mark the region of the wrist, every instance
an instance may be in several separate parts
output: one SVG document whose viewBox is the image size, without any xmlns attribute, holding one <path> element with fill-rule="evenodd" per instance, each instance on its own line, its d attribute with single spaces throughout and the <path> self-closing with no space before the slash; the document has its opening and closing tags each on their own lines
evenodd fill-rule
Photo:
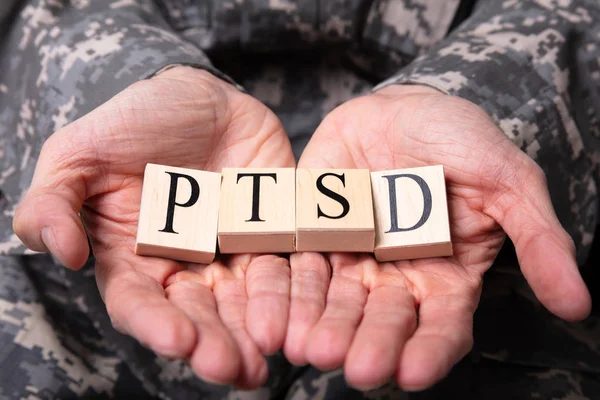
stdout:
<svg viewBox="0 0 600 400">
<path fill-rule="evenodd" d="M 181 81 L 192 84 L 197 84 L 228 91 L 243 92 L 242 88 L 234 83 L 233 81 L 226 80 L 216 75 L 212 72 L 204 68 L 186 65 L 170 65 L 157 72 L 151 79 L 171 79 Z"/>
<path fill-rule="evenodd" d="M 408 95 L 419 94 L 429 94 L 440 95 L 445 93 L 432 87 L 424 85 L 418 84 L 391 84 L 393 85 L 386 86 L 380 89 L 376 90 L 376 94 L 384 96 L 396 97 Z"/>
</svg>

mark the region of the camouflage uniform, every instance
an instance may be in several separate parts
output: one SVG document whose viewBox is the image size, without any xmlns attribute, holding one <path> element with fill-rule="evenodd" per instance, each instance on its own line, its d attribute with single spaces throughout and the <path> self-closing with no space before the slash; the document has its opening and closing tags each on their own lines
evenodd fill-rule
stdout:
<svg viewBox="0 0 600 400">
<path fill-rule="evenodd" d="M 0 4 L 0 300 L 0 398 L 69 398 L 80 396 L 139 398 L 333 398 L 489 398 L 600 398 L 600 326 L 595 315 L 579 324 L 564 323 L 545 312 L 528 290 L 509 253 L 486 276 L 484 292 L 475 320 L 475 349 L 438 386 L 421 393 L 405 394 L 393 385 L 363 394 L 346 387 L 341 370 L 327 373 L 290 366 L 280 354 L 269 359 L 271 376 L 266 387 L 249 393 L 209 385 L 195 378 L 184 362 L 160 359 L 129 338 L 113 330 L 94 283 L 92 263 L 78 274 L 57 266 L 49 256 L 29 254 L 10 229 L 16 205 L 28 187 L 42 143 L 52 132 L 87 113 L 130 84 L 174 63 L 202 67 L 225 79 L 231 78 L 275 111 L 287 129 L 297 156 L 322 118 L 336 106 L 353 97 L 370 92 L 375 84 L 421 83 L 478 103 L 494 118 L 502 130 L 545 169 L 558 217 L 575 240 L 581 265 L 588 259 L 598 218 L 597 192 L 600 130 L 600 3 L 596 0 L 346 0 L 315 1 L 299 0 L 3 0 Z"/>
</svg>

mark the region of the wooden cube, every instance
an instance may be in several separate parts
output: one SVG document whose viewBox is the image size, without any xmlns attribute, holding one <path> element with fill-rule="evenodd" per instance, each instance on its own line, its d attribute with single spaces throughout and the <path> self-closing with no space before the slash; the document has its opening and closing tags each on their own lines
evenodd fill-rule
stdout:
<svg viewBox="0 0 600 400">
<path fill-rule="evenodd" d="M 222 173 L 222 180 L 218 236 L 219 248 L 221 253 L 289 253 L 294 251 L 295 225 L 295 168 L 223 168 Z"/>
<path fill-rule="evenodd" d="M 374 245 L 374 221 L 369 171 L 365 169 L 297 169 L 296 174 L 296 206 L 297 210 L 296 251 L 336 252 L 372 252 Z"/>
<path fill-rule="evenodd" d="M 221 177 L 219 173 L 210 172 L 152 164 L 147 164 L 145 171 L 135 252 L 139 255 L 153 256 L 205 264 L 213 261 L 216 249 L 218 213 Z"/>
<path fill-rule="evenodd" d="M 449 256 L 453 254 L 449 224 L 448 210 L 443 166 L 439 165 L 425 167 L 395 170 L 372 172 L 371 177 L 376 223 L 376 237 L 374 253 L 377 261 L 390 261 L 419 258 Z"/>
</svg>

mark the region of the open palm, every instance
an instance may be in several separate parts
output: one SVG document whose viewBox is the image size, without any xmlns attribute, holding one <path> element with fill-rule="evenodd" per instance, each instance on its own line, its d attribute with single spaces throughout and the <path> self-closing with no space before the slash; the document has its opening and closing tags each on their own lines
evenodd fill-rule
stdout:
<svg viewBox="0 0 600 400">
<path fill-rule="evenodd" d="M 279 121 L 263 104 L 206 72 L 186 67 L 176 67 L 148 80 L 136 83 L 94 111 L 51 136 L 42 149 L 31 188 L 18 209 L 14 224 L 15 231 L 28 247 L 40 251 L 49 251 L 70 268 L 81 268 L 88 256 L 87 230 L 96 260 L 96 275 L 99 288 L 115 327 L 132 336 L 159 354 L 175 358 L 188 358 L 196 374 L 208 381 L 235 384 L 242 387 L 254 387 L 266 380 L 268 370 L 262 354 L 275 351 L 283 343 L 289 303 L 289 266 L 287 260 L 273 256 L 238 255 L 206 265 L 188 264 L 156 258 L 136 256 L 134 250 L 143 173 L 146 163 L 153 163 L 216 171 L 224 167 L 294 167 L 294 161 L 289 142 Z"/>
<path fill-rule="evenodd" d="M 317 130 L 299 161 L 299 168 L 368 168 L 374 171 L 442 164 L 445 169 L 454 257 L 379 263 L 370 255 L 298 253 L 291 258 L 292 282 L 289 324 L 284 350 L 290 361 L 300 364 L 309 362 L 324 370 L 344 365 L 346 379 L 355 387 L 364 389 L 378 386 L 392 377 L 405 389 L 424 389 L 440 379 L 471 349 L 473 314 L 478 304 L 483 274 L 492 264 L 507 233 L 514 243 L 522 271 L 539 299 L 549 310 L 566 320 L 586 317 L 590 307 L 589 295 L 577 269 L 572 241 L 555 216 L 546 186 L 544 175 L 538 166 L 505 137 L 483 110 L 469 102 L 421 86 L 394 86 L 344 104 L 330 114 Z"/>
</svg>

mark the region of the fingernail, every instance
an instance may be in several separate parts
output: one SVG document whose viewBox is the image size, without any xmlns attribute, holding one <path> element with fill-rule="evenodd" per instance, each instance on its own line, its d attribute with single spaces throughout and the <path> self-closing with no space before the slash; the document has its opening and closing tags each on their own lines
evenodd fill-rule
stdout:
<svg viewBox="0 0 600 400">
<path fill-rule="evenodd" d="M 420 387 L 402 387 L 402 390 L 408 393 L 410 393 L 421 392 L 425 390 L 424 388 Z"/>
<path fill-rule="evenodd" d="M 261 385 L 268 380 L 269 370 L 267 362 L 265 361 L 259 372 L 258 377 L 258 379 L 261 383 Z"/>
<path fill-rule="evenodd" d="M 41 230 L 41 238 L 47 252 L 52 254 L 54 249 L 56 245 L 52 231 L 50 227 L 43 227 Z"/>
<path fill-rule="evenodd" d="M 110 317 L 109 316 L 111 324 L 113 328 L 114 329 L 118 332 L 122 334 L 126 334 L 126 333 L 122 327 L 117 321 Z"/>
<path fill-rule="evenodd" d="M 46 248 L 46 252 L 52 257 L 53 262 L 57 265 L 64 265 L 61 260 L 57 257 L 56 252 L 56 243 L 54 239 L 54 236 L 50 227 L 44 227 L 41 231 L 41 238 L 43 243 Z"/>
<path fill-rule="evenodd" d="M 177 354 L 170 353 L 156 352 L 157 355 L 162 358 L 168 360 L 176 360 L 181 358 L 181 356 Z M 150 347 L 146 346 L 147 348 L 152 350 Z"/>
</svg>

